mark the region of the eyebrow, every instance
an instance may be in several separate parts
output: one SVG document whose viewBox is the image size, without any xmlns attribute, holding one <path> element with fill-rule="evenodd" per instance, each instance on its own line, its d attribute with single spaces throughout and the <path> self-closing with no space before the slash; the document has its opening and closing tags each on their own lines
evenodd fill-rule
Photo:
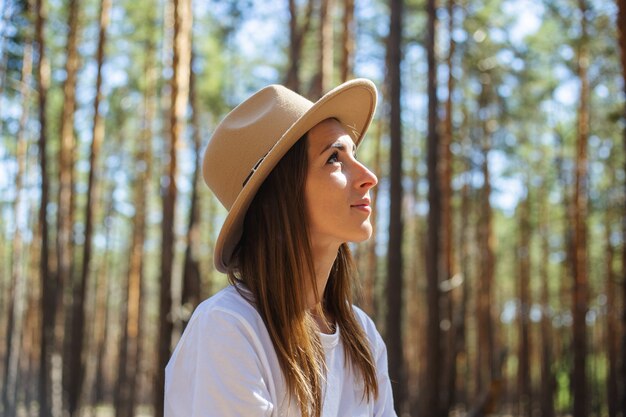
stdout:
<svg viewBox="0 0 626 417">
<path fill-rule="evenodd" d="M 320 153 L 320 155 L 332 148 L 344 151 L 346 150 L 346 148 L 342 142 L 338 140 L 326 146 Z M 356 148 L 353 144 L 352 148 L 352 152 L 355 157 L 356 154 Z"/>
</svg>

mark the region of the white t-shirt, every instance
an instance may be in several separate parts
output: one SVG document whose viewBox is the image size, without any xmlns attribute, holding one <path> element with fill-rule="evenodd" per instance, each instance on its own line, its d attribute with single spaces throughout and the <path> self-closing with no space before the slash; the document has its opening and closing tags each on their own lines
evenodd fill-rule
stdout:
<svg viewBox="0 0 626 417">
<path fill-rule="evenodd" d="M 166 368 L 165 375 L 165 417 L 228 417 L 232 416 L 247 417 L 265 416 L 282 417 L 300 417 L 300 411 L 295 401 L 289 400 L 284 379 L 272 342 L 262 319 L 254 307 L 240 295 L 232 285 L 224 289 L 198 306 L 191 318 Z M 343 345 L 339 336 L 340 328 L 332 335 L 320 333 L 328 370 L 326 383 L 323 388 L 323 417 L 394 416 L 392 392 L 388 375 L 386 347 L 373 322 L 362 310 L 354 306 L 354 312 L 370 343 L 376 364 L 379 393 L 377 400 L 368 403 L 364 400 L 362 379 L 354 374 L 345 362 Z"/>
</svg>

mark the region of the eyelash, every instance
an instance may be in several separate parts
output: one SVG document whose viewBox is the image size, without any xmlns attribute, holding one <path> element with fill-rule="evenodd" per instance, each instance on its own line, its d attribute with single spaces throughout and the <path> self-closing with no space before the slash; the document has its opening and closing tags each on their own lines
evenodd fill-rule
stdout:
<svg viewBox="0 0 626 417">
<path fill-rule="evenodd" d="M 328 158 L 327 163 L 331 164 L 332 163 L 339 163 L 339 156 L 338 158 L 339 153 L 340 152 L 336 151 Z M 357 159 L 356 153 L 354 156 L 355 159 Z"/>
</svg>

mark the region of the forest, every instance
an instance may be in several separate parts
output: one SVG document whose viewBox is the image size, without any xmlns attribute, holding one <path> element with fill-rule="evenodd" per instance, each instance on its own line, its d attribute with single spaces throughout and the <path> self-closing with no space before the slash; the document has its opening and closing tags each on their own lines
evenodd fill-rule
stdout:
<svg viewBox="0 0 626 417">
<path fill-rule="evenodd" d="M 2 0 L 0 8 L 0 416 L 162 417 L 164 367 L 194 308 L 228 283 L 213 267 L 213 244 L 226 212 L 199 176 L 202 152 L 220 118 L 244 99 L 267 84 L 281 83 L 313 100 L 347 79 L 370 78 L 379 88 L 379 107 L 358 155 L 380 178 L 372 194 L 374 234 L 368 242 L 352 246 L 359 272 L 358 304 L 374 319 L 387 345 L 395 408 L 399 416 L 626 416 L 626 0 L 87 0 Z"/>
</svg>

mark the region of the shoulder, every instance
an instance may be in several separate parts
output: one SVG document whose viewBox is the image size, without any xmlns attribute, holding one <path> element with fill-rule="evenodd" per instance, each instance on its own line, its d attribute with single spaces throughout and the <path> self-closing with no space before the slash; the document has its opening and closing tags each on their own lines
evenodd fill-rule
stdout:
<svg viewBox="0 0 626 417">
<path fill-rule="evenodd" d="M 378 333 L 374 322 L 362 309 L 355 305 L 352 305 L 352 309 L 355 316 L 357 320 L 363 328 L 367 333 L 374 332 Z"/>
<path fill-rule="evenodd" d="M 244 289 L 239 289 L 231 284 L 224 288 L 209 298 L 199 304 L 192 315 L 189 325 L 196 321 L 201 321 L 205 319 L 209 316 L 225 314 L 240 316 L 245 319 L 252 319 L 259 315 L 251 302 L 252 296 Z"/>
<path fill-rule="evenodd" d="M 379 351 L 381 347 L 384 347 L 384 343 L 382 338 L 376 327 L 374 321 L 360 308 L 352 304 L 352 309 L 356 318 L 358 323 L 360 324 L 364 331 L 366 336 L 377 352 Z"/>
<path fill-rule="evenodd" d="M 265 328 L 263 321 L 253 305 L 233 286 L 230 285 L 198 305 L 191 317 L 172 356 L 176 357 L 180 350 L 194 346 L 202 346 L 208 344 L 215 345 L 210 341 L 226 338 L 234 340 L 246 341 L 255 345 L 259 335 Z"/>
</svg>

